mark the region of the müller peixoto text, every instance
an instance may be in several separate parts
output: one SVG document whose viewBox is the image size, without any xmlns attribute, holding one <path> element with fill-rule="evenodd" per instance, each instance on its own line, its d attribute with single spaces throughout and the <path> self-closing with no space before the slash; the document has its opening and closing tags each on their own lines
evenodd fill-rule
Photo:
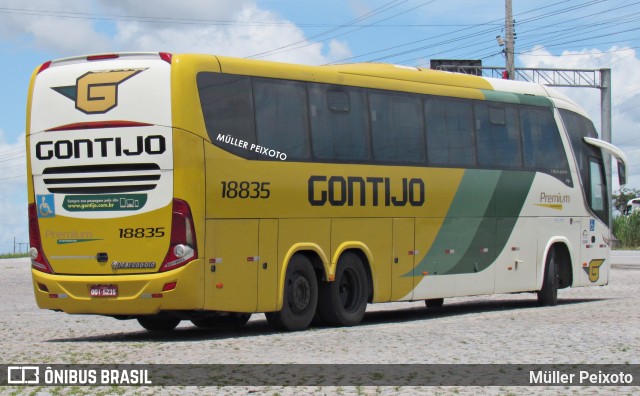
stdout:
<svg viewBox="0 0 640 396">
<path fill-rule="evenodd" d="M 597 373 L 584 370 L 580 370 L 576 372 L 563 372 L 559 370 L 533 370 L 529 372 L 529 380 L 530 384 L 551 384 L 562 385 L 566 384 L 571 385 L 605 385 L 614 384 L 629 385 L 633 384 L 633 375 L 621 371 L 617 373 L 608 373 L 598 369 Z"/>
</svg>

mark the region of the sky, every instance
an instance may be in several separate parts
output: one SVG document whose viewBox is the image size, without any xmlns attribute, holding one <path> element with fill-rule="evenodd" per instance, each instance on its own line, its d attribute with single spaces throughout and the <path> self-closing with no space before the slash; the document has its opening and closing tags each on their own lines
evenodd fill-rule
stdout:
<svg viewBox="0 0 640 396">
<path fill-rule="evenodd" d="M 0 0 L 0 182 L 0 254 L 24 249 L 28 241 L 25 140 L 26 99 L 30 76 L 34 69 L 47 60 L 86 54 L 138 51 L 192 52 L 315 65 L 374 61 L 429 68 L 430 59 L 481 59 L 484 66 L 505 66 L 505 58 L 495 36 L 505 37 L 504 23 L 505 5 L 501 0 L 167 0 L 150 1 L 130 0 Z M 514 0 L 516 67 L 612 69 L 612 142 L 624 150 L 630 161 L 628 188 L 640 188 L 640 14 L 640 0 Z M 598 130 L 600 126 L 600 92 L 587 88 L 562 88 L 563 92 L 590 113 Z M 620 188 L 614 180 L 614 191 Z"/>
</svg>

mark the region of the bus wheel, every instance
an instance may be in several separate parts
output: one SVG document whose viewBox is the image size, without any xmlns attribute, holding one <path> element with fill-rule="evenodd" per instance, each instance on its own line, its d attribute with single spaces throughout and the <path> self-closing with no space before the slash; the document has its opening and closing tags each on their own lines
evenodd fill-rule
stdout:
<svg viewBox="0 0 640 396">
<path fill-rule="evenodd" d="M 147 330 L 152 331 L 169 331 L 175 329 L 181 320 L 177 318 L 168 317 L 148 316 L 142 316 L 137 318 L 137 320 L 141 326 Z"/>
<path fill-rule="evenodd" d="M 428 308 L 440 308 L 443 306 L 444 300 L 443 298 L 437 298 L 435 299 L 431 299 L 425 300 L 425 303 Z"/>
<path fill-rule="evenodd" d="M 367 276 L 361 260 L 357 254 L 351 252 L 347 252 L 342 255 L 338 261 L 336 273 L 334 281 L 329 283 L 323 282 L 320 287 L 318 311 L 325 323 L 329 325 L 340 326 L 350 326 L 357 325 L 362 319 L 365 313 L 368 296 Z"/>
<path fill-rule="evenodd" d="M 556 252 L 555 248 L 551 248 L 548 253 L 546 261 L 545 269 L 542 288 L 541 290 L 537 292 L 538 302 L 540 306 L 553 306 L 557 305 L 558 275 L 556 260 Z"/>
<path fill-rule="evenodd" d="M 295 254 L 291 259 L 287 268 L 284 287 L 284 294 L 282 310 L 278 312 L 269 313 L 265 314 L 270 325 L 282 330 L 295 331 L 307 329 L 314 316 L 318 300 L 318 286 L 315 272 L 309 259 L 305 256 L 301 254 Z"/>
<path fill-rule="evenodd" d="M 239 313 L 235 314 L 231 314 L 223 316 L 219 316 L 196 319 L 192 319 L 191 321 L 196 327 L 205 328 L 219 328 L 240 327 L 246 324 L 250 318 L 252 314 Z"/>
</svg>

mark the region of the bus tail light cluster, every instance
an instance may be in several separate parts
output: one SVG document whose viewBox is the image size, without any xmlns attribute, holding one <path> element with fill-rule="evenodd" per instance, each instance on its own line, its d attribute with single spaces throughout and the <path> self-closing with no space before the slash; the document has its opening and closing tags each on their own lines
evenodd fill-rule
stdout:
<svg viewBox="0 0 640 396">
<path fill-rule="evenodd" d="M 188 203 L 182 200 L 174 199 L 173 206 L 171 232 L 171 242 L 159 272 L 171 270 L 180 267 L 184 265 L 197 256 L 197 250 L 193 220 Z"/>
<path fill-rule="evenodd" d="M 47 273 L 54 273 L 43 251 L 40 233 L 39 229 L 36 204 L 30 204 L 28 208 L 29 226 L 29 240 L 30 246 L 29 253 L 31 260 L 32 267 L 39 271 Z"/>
</svg>

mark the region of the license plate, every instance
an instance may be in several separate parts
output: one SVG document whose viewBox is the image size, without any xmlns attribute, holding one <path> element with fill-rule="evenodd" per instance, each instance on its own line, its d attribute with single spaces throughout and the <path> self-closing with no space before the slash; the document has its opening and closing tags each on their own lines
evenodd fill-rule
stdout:
<svg viewBox="0 0 640 396">
<path fill-rule="evenodd" d="M 106 285 L 97 284 L 99 285 L 90 285 L 90 297 L 117 297 L 118 291 L 117 285 L 112 284 Z"/>
</svg>

